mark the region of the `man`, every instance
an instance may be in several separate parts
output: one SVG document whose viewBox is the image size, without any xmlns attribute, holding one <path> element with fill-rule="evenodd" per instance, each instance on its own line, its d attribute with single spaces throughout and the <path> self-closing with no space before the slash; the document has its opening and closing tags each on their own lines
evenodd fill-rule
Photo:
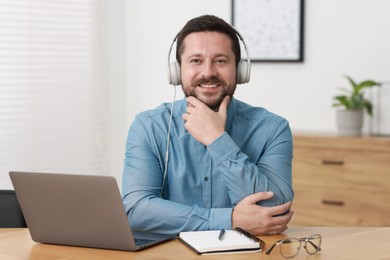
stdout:
<svg viewBox="0 0 390 260">
<path fill-rule="evenodd" d="M 290 209 L 293 196 L 291 181 L 292 142 L 291 131 L 286 120 L 261 108 L 253 107 L 238 100 L 233 97 L 237 81 L 237 66 L 240 59 L 240 46 L 236 31 L 222 19 L 214 16 L 205 15 L 190 20 L 178 34 L 176 56 L 180 69 L 180 81 L 186 98 L 175 102 L 173 112 L 171 104 L 164 104 L 153 110 L 143 112 L 138 115 L 129 130 L 127 142 L 123 175 L 123 201 L 131 224 L 134 230 L 173 234 L 183 231 L 198 230 L 229 229 L 240 227 L 255 235 L 279 233 L 285 231 L 293 213 Z M 170 159 L 166 161 L 166 150 Z"/>
</svg>

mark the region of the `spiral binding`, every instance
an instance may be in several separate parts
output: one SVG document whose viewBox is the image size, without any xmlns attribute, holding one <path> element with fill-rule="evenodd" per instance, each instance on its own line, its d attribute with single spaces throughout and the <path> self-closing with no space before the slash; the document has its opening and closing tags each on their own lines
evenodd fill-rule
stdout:
<svg viewBox="0 0 390 260">
<path fill-rule="evenodd" d="M 261 239 L 251 234 L 243 229 L 238 227 L 237 227 L 233 229 L 235 230 L 233 231 L 235 231 L 245 236 L 251 240 L 257 243 L 259 243 L 259 246 L 262 251 L 265 247 L 265 242 Z"/>
</svg>

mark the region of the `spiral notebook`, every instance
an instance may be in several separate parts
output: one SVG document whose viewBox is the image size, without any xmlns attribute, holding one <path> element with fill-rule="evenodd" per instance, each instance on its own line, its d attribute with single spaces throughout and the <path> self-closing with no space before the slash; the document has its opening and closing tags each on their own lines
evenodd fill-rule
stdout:
<svg viewBox="0 0 390 260">
<path fill-rule="evenodd" d="M 262 251 L 265 245 L 264 241 L 258 238 L 239 228 L 232 230 L 226 230 L 224 236 L 222 240 L 219 239 L 220 230 L 197 231 L 181 232 L 179 235 L 179 240 L 185 244 L 198 254 L 232 253 L 239 253 L 258 252 Z"/>
</svg>

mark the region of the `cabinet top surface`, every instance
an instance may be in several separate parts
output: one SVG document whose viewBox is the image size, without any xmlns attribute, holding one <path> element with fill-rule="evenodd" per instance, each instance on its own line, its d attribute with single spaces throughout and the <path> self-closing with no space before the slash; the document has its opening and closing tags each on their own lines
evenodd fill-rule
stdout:
<svg viewBox="0 0 390 260">
<path fill-rule="evenodd" d="M 351 137 L 343 136 L 338 136 L 337 134 L 319 133 L 311 133 L 297 132 L 293 133 L 293 137 L 294 147 L 316 147 L 331 148 L 354 149 L 360 149 L 377 151 L 390 152 L 390 137 L 369 136 L 355 136 Z"/>
</svg>

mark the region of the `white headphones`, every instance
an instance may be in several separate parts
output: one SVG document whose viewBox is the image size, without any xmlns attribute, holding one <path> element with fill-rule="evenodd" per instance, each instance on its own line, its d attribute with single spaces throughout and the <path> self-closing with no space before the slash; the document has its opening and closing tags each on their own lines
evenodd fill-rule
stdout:
<svg viewBox="0 0 390 260">
<path fill-rule="evenodd" d="M 237 84 L 244 84 L 249 82 L 250 78 L 251 63 L 248 49 L 243 38 L 239 32 L 235 29 L 233 28 L 236 34 L 243 44 L 247 55 L 247 61 L 245 60 L 240 59 L 240 60 L 237 66 Z M 168 80 L 169 84 L 176 86 L 181 84 L 180 66 L 178 62 L 177 61 L 170 63 L 170 58 L 173 46 L 177 39 L 178 35 L 174 38 L 174 39 L 170 47 L 168 55 Z"/>
</svg>

